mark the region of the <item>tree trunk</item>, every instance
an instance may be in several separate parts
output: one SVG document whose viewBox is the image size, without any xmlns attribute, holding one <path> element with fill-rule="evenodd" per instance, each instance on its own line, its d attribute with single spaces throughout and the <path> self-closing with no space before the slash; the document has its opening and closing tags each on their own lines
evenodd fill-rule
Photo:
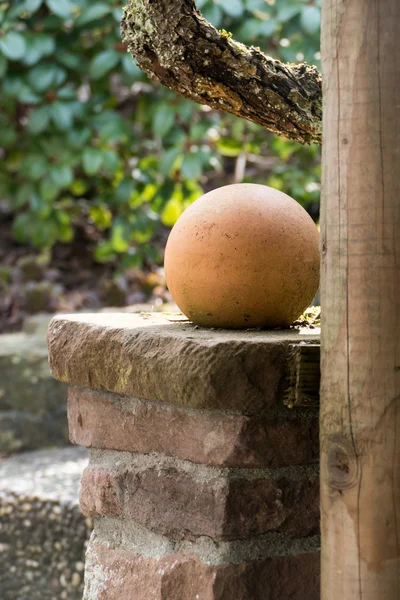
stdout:
<svg viewBox="0 0 400 600">
<path fill-rule="evenodd" d="M 321 455 L 322 549 L 322 600 L 399 600 L 400 596 L 400 144 L 400 0 L 323 0 L 322 44 L 324 81 L 323 192 L 321 233 L 322 255 L 322 318 Z"/>
<path fill-rule="evenodd" d="M 168 88 L 198 103 L 229 112 L 258 124 L 278 134 L 303 143 L 321 143 L 321 114 L 322 94 L 321 77 L 316 67 L 305 64 L 284 64 L 265 55 L 259 49 L 246 46 L 233 40 L 227 31 L 218 31 L 204 19 L 196 8 L 194 0 L 129 0 L 122 23 L 122 35 L 130 51 L 143 71 Z"/>
</svg>

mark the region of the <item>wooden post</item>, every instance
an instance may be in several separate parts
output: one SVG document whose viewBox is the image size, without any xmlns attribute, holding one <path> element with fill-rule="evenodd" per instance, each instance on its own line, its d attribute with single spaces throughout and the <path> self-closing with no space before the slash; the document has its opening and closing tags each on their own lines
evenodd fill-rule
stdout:
<svg viewBox="0 0 400 600">
<path fill-rule="evenodd" d="M 322 36 L 324 91 L 324 119 L 322 241 L 322 319 L 321 452 L 322 554 L 322 600 L 400 600 L 400 0 L 324 0 Z"/>
</svg>

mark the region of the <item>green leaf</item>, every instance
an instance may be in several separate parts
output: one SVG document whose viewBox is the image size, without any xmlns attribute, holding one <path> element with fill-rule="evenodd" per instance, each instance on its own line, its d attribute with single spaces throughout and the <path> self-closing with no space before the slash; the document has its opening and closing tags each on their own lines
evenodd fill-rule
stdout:
<svg viewBox="0 0 400 600">
<path fill-rule="evenodd" d="M 68 134 L 68 138 L 69 142 L 73 147 L 78 148 L 82 148 L 88 141 L 92 135 L 90 129 L 84 127 L 79 129 L 72 129 Z"/>
<path fill-rule="evenodd" d="M 202 120 L 192 125 L 189 133 L 190 139 L 196 141 L 203 140 L 210 126 L 209 122 L 205 121 Z"/>
<path fill-rule="evenodd" d="M 88 148 L 84 150 L 82 159 L 83 161 L 83 169 L 87 176 L 95 175 L 99 171 L 103 163 L 103 157 L 102 152 L 94 148 Z"/>
<path fill-rule="evenodd" d="M 70 106 L 68 104 L 56 101 L 51 108 L 52 118 L 53 122 L 58 129 L 63 131 L 68 129 L 72 126 L 73 116 Z"/>
<path fill-rule="evenodd" d="M 95 224 L 98 229 L 103 230 L 107 229 L 111 226 L 112 220 L 112 213 L 104 203 L 100 205 L 96 205 L 91 207 L 89 211 L 89 215 Z"/>
<path fill-rule="evenodd" d="M 244 8 L 242 0 L 219 0 L 219 3 L 225 13 L 232 17 L 238 17 L 242 16 L 244 12 Z"/>
<path fill-rule="evenodd" d="M 116 254 L 110 241 L 102 241 L 96 248 L 94 252 L 94 257 L 97 262 L 104 263 L 114 260 L 116 258 Z"/>
<path fill-rule="evenodd" d="M 108 150 L 108 151 L 103 152 L 103 165 L 105 170 L 112 174 L 117 170 L 120 165 L 120 158 L 117 152 L 116 152 L 112 150 Z"/>
<path fill-rule="evenodd" d="M 53 81 L 53 65 L 39 64 L 30 70 L 28 74 L 28 80 L 31 85 L 38 91 L 43 91 L 49 88 Z"/>
<path fill-rule="evenodd" d="M 82 196 L 87 192 L 89 188 L 88 183 L 81 179 L 75 179 L 72 183 L 70 187 L 70 189 L 71 193 L 75 196 Z"/>
<path fill-rule="evenodd" d="M 163 103 L 157 110 L 155 115 L 153 119 L 152 128 L 154 135 L 161 137 L 165 136 L 174 124 L 175 116 L 175 111 L 174 107 L 168 104 Z"/>
<path fill-rule="evenodd" d="M 1 144 L 3 148 L 7 148 L 14 144 L 18 138 L 17 134 L 14 128 L 10 126 L 11 127 L 0 128 L 0 136 Z"/>
<path fill-rule="evenodd" d="M 133 59 L 130 54 L 124 54 L 122 58 L 122 63 L 125 73 L 131 76 L 136 78 L 141 76 L 142 72 L 140 68 L 136 65 Z"/>
<path fill-rule="evenodd" d="M 185 155 L 181 168 L 181 173 L 185 178 L 190 179 L 197 180 L 201 175 L 202 171 L 202 167 L 200 159 L 197 153 L 190 153 Z"/>
<path fill-rule="evenodd" d="M 24 242 L 31 237 L 32 229 L 32 217 L 29 213 L 25 212 L 17 215 L 13 223 L 12 230 L 16 240 L 20 242 Z"/>
<path fill-rule="evenodd" d="M 269 37 L 273 35 L 277 29 L 278 25 L 277 21 L 273 19 L 266 19 L 268 20 L 261 21 L 259 22 L 258 31 L 258 35 L 266 36 Z"/>
<path fill-rule="evenodd" d="M 51 169 L 50 176 L 54 182 L 60 189 L 64 189 L 69 187 L 73 181 L 73 173 L 72 169 L 68 166 L 62 165 L 56 165 Z"/>
<path fill-rule="evenodd" d="M 34 246 L 41 248 L 50 248 L 56 241 L 58 237 L 58 230 L 57 225 L 54 221 L 49 219 L 45 220 L 42 219 L 38 222 L 34 221 L 32 227 L 32 231 L 31 240 Z"/>
<path fill-rule="evenodd" d="M 268 11 L 269 7 L 265 0 L 247 0 L 246 5 L 246 9 L 251 12 L 256 11 L 258 12 L 263 11 Z"/>
<path fill-rule="evenodd" d="M 33 134 L 37 134 L 42 132 L 48 127 L 50 118 L 50 110 L 48 106 L 42 106 L 32 111 L 29 117 L 27 126 L 29 131 Z"/>
<path fill-rule="evenodd" d="M 37 91 L 42 92 L 52 87 L 57 87 L 62 84 L 66 77 L 66 73 L 64 69 L 55 64 L 41 63 L 30 69 L 28 76 L 28 80 L 31 86 Z"/>
<path fill-rule="evenodd" d="M 5 96 L 16 97 L 21 91 L 23 86 L 23 82 L 21 78 L 17 76 L 14 73 L 9 75 L 7 74 L 3 81 L 2 91 Z"/>
<path fill-rule="evenodd" d="M 120 57 L 119 53 L 113 50 L 107 50 L 102 52 L 95 57 L 90 64 L 89 71 L 90 76 L 94 79 L 99 79 L 105 75 L 109 71 L 119 63 Z"/>
<path fill-rule="evenodd" d="M 130 247 L 125 255 L 122 259 L 120 263 L 120 268 L 122 271 L 126 269 L 136 268 L 140 268 L 143 263 L 143 256 L 139 253 L 137 249 Z"/>
<path fill-rule="evenodd" d="M 123 17 L 123 10 L 119 8 L 114 8 L 112 12 L 114 19 L 119 23 L 120 23 Z"/>
<path fill-rule="evenodd" d="M 284 22 L 288 21 L 301 12 L 302 8 L 302 7 L 299 2 L 299 4 L 295 5 L 289 5 L 291 4 L 283 5 L 278 11 L 277 18 L 278 22 Z"/>
<path fill-rule="evenodd" d="M 256 18 L 246 18 L 243 24 L 240 28 L 238 32 L 238 40 L 242 40 L 247 43 L 253 41 L 257 38 L 259 31 L 260 26 L 263 22 Z"/>
<path fill-rule="evenodd" d="M 55 213 L 55 215 L 58 227 L 57 239 L 63 243 L 69 243 L 73 240 L 74 236 L 74 230 L 71 223 L 71 216 L 64 211 L 60 210 Z"/>
<path fill-rule="evenodd" d="M 33 181 L 37 181 L 41 179 L 46 173 L 48 168 L 48 164 L 45 158 L 38 154 L 34 154 L 32 153 L 27 155 L 21 163 L 19 171 L 21 175 L 30 179 Z"/>
<path fill-rule="evenodd" d="M 25 0 L 24 5 L 24 10 L 29 13 L 32 14 L 36 12 L 40 7 L 42 4 L 43 0 Z"/>
<path fill-rule="evenodd" d="M 38 104 L 41 100 L 41 98 L 36 94 L 34 92 L 30 87 L 24 84 L 23 84 L 17 96 L 19 101 L 25 104 Z"/>
<path fill-rule="evenodd" d="M 57 98 L 63 100 L 75 100 L 77 96 L 77 93 L 75 89 L 71 87 L 62 87 L 57 93 Z"/>
<path fill-rule="evenodd" d="M 163 175 L 168 176 L 171 172 L 176 163 L 178 158 L 181 154 L 181 148 L 174 147 L 165 152 L 162 157 L 159 164 L 159 170 Z"/>
<path fill-rule="evenodd" d="M 5 56 L 11 60 L 17 60 L 21 59 L 24 55 L 26 50 L 26 45 L 24 37 L 20 34 L 14 31 L 10 31 L 0 38 L 0 49 Z"/>
<path fill-rule="evenodd" d="M 111 12 L 112 8 L 111 6 L 104 3 L 97 3 L 90 6 L 85 10 L 82 13 L 78 18 L 75 24 L 80 27 L 98 19 L 103 17 Z"/>
<path fill-rule="evenodd" d="M 126 127 L 126 123 L 119 118 L 119 115 L 116 115 L 115 118 L 111 118 L 107 121 L 99 124 L 101 125 L 94 124 L 96 128 L 99 132 L 100 139 L 107 142 L 111 142 L 120 141 L 125 139 L 127 134 Z"/>
<path fill-rule="evenodd" d="M 221 138 L 216 145 L 218 152 L 224 156 L 231 157 L 236 157 L 240 155 L 243 150 L 243 146 L 240 141 L 229 138 Z"/>
<path fill-rule="evenodd" d="M 81 55 L 78 53 L 75 54 L 67 52 L 62 52 L 62 53 L 58 55 L 58 61 L 62 64 L 68 68 L 72 70 L 77 70 L 79 71 L 81 64 Z"/>
<path fill-rule="evenodd" d="M 182 202 L 177 198 L 173 197 L 166 205 L 161 215 L 161 219 L 163 224 L 167 226 L 172 227 L 176 222 L 182 213 L 183 209 Z"/>
<path fill-rule="evenodd" d="M 111 239 L 110 239 L 112 247 L 115 252 L 120 253 L 127 251 L 129 247 L 129 230 L 128 225 L 126 221 L 120 218 L 116 218 L 113 224 L 111 234 Z"/>
<path fill-rule="evenodd" d="M 33 41 L 33 47 L 39 51 L 42 56 L 50 56 L 55 50 L 56 46 L 55 39 L 49 35 L 43 34 L 35 34 Z"/>
<path fill-rule="evenodd" d="M 60 186 L 56 183 L 49 177 L 45 177 L 39 184 L 39 190 L 41 198 L 47 202 L 51 202 L 55 200 L 58 195 L 60 190 Z"/>
<path fill-rule="evenodd" d="M 47 5 L 50 10 L 55 14 L 60 17 L 64 19 L 70 18 L 72 13 L 72 6 L 69 0 L 46 0 Z"/>
<path fill-rule="evenodd" d="M 129 202 L 131 198 L 134 193 L 135 188 L 135 184 L 131 178 L 125 177 L 121 182 L 114 194 L 113 203 L 118 204 L 125 206 Z"/>
<path fill-rule="evenodd" d="M 300 22 L 303 29 L 308 34 L 312 35 L 318 32 L 320 28 L 320 11 L 317 7 L 313 6 L 305 6 L 301 12 Z"/>
<path fill-rule="evenodd" d="M 0 78 L 4 76 L 7 70 L 8 63 L 6 57 L 2 54 L 0 54 Z"/>
<path fill-rule="evenodd" d="M 15 197 L 13 200 L 13 205 L 17 208 L 21 208 L 29 202 L 34 192 L 34 188 L 32 184 L 28 183 L 24 183 L 18 186 Z"/>
<path fill-rule="evenodd" d="M 222 17 L 223 17 L 221 9 L 217 4 L 212 3 L 207 5 L 203 11 L 204 17 L 209 21 L 217 28 L 221 25 L 222 21 Z"/>
</svg>

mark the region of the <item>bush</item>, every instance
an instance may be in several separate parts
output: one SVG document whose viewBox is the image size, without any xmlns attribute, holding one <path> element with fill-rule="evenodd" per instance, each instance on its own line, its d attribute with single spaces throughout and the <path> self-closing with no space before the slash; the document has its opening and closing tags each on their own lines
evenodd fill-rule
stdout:
<svg viewBox="0 0 400 600">
<path fill-rule="evenodd" d="M 319 197 L 319 148 L 305 147 L 275 137 L 253 124 L 197 106 L 148 81 L 135 65 L 121 41 L 118 25 L 122 14 L 119 2 L 111 0 L 14 0 L 0 4 L 0 76 L 2 83 L 0 102 L 0 142 L 2 146 L 0 173 L 0 198 L 5 199 L 14 214 L 13 232 L 16 240 L 42 248 L 51 248 L 56 241 L 70 243 L 77 227 L 82 227 L 95 243 L 94 258 L 100 262 L 112 261 L 120 255 L 122 268 L 139 265 L 144 258 L 156 262 L 161 259 L 154 240 L 162 225 L 171 226 L 187 205 L 206 190 L 233 181 L 234 176 L 275 186 L 292 195 L 305 206 L 317 205 Z M 198 0 L 197 5 L 214 25 L 229 30 L 239 41 L 260 46 L 266 52 L 287 61 L 306 60 L 317 63 L 319 27 L 319 2 L 286 0 Z"/>
</svg>

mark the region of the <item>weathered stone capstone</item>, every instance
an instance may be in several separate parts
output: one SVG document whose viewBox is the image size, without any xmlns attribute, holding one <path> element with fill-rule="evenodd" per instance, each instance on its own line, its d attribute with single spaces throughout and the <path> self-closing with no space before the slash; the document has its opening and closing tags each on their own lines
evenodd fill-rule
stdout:
<svg viewBox="0 0 400 600">
<path fill-rule="evenodd" d="M 284 403 L 289 387 L 302 378 L 293 377 L 293 348 L 318 342 L 318 333 L 294 330 L 238 332 L 202 329 L 170 316 L 144 314 L 140 316 L 105 314 L 55 317 L 48 332 L 50 366 L 54 377 L 70 384 L 68 410 L 71 441 L 90 448 L 90 462 L 83 475 L 80 502 L 85 517 L 94 519 L 94 532 L 87 552 L 84 600 L 177 600 L 193 598 L 200 600 L 319 600 L 319 570 L 318 417 L 315 408 L 287 408 Z"/>
<path fill-rule="evenodd" d="M 317 334 L 307 335 L 295 330 L 255 331 L 240 332 L 200 328 L 188 322 L 172 322 L 162 314 L 147 314 L 143 316 L 120 314 L 84 314 L 76 316 L 61 315 L 51 321 L 48 336 L 50 367 L 55 378 L 68 383 L 92 389 L 101 389 L 120 394 L 202 409 L 217 409 L 257 414 L 271 408 L 283 406 L 279 393 L 280 387 L 287 373 L 288 349 L 290 344 L 319 339 Z"/>
</svg>

